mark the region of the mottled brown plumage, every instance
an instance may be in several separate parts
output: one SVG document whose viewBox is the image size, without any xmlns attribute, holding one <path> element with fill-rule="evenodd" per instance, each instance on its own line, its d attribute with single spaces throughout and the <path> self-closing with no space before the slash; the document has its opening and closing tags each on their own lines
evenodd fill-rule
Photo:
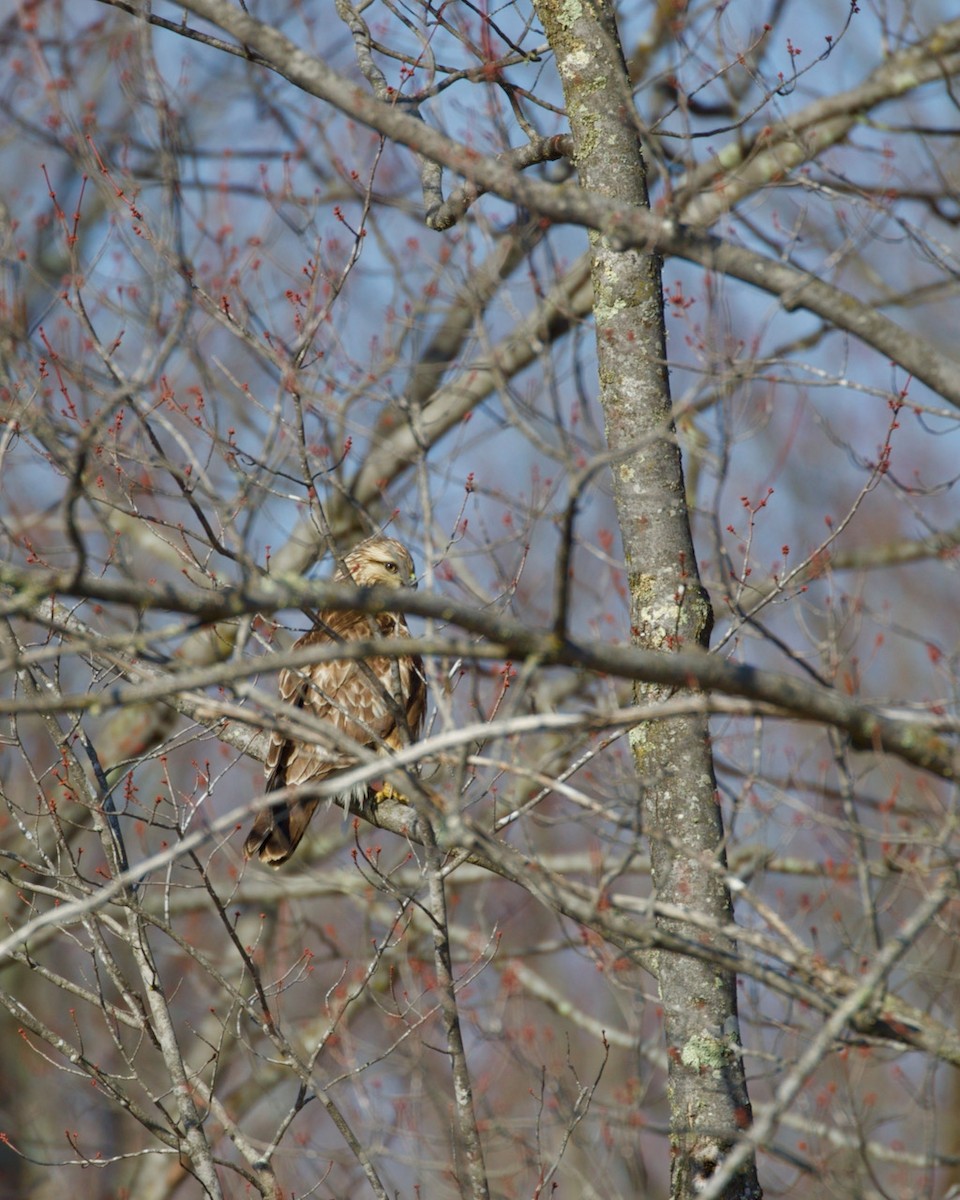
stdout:
<svg viewBox="0 0 960 1200">
<path fill-rule="evenodd" d="M 358 763 L 358 758 L 336 741 L 338 734 L 372 751 L 388 755 L 419 737 L 425 709 L 426 686 L 420 656 L 413 655 L 397 659 L 375 656 L 362 660 L 338 660 L 280 673 L 279 693 L 283 703 L 299 707 L 331 728 L 332 739 L 328 744 L 308 743 L 273 732 L 265 762 L 266 791 L 323 780 Z M 244 854 L 276 867 L 285 862 L 297 847 L 318 804 L 318 798 L 295 799 L 266 808 L 258 814 L 244 845 Z M 413 562 L 407 548 L 392 538 L 377 535 L 357 545 L 344 559 L 350 577 L 360 586 L 415 587 Z M 314 628 L 295 643 L 296 648 L 317 644 L 385 637 L 410 637 L 406 621 L 401 614 L 368 615 L 352 611 L 321 612 Z M 364 799 L 366 783 L 335 797 L 345 807 Z M 340 570 L 334 579 L 342 581 L 349 577 Z"/>
</svg>

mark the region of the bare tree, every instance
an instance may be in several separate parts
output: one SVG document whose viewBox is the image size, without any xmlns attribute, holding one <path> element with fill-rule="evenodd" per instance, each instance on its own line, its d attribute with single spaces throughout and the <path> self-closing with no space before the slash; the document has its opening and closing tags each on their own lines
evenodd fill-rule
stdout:
<svg viewBox="0 0 960 1200">
<path fill-rule="evenodd" d="M 698 6 L 354 4 L 32 2 L 5 18 L 0 263 L 0 512 L 2 1016 L 10 1079 L 0 1124 L 5 1196 L 59 1197 L 81 1171 L 87 1196 L 606 1196 L 945 1196 L 958 1179 L 956 983 L 956 637 L 947 602 L 960 536 L 951 503 L 956 472 L 957 107 L 960 25 L 943 6 Z M 425 736 L 392 759 L 387 775 L 409 802 L 372 798 L 385 765 L 364 753 L 347 776 L 312 785 L 321 800 L 370 784 L 361 812 L 320 814 L 298 856 L 277 873 L 243 861 L 240 832 L 265 799 L 260 763 L 271 731 L 322 742 L 332 731 L 277 697 L 277 672 L 373 652 L 371 643 L 292 645 L 321 609 L 406 612 L 414 641 L 378 641 L 377 652 L 425 655 L 432 705 Z M 381 528 L 415 548 L 422 588 L 388 595 L 330 580 L 349 545 Z"/>
</svg>

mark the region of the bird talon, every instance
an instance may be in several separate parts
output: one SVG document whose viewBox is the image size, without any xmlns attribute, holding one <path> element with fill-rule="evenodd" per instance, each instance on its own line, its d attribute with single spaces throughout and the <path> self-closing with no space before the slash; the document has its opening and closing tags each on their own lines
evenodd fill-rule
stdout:
<svg viewBox="0 0 960 1200">
<path fill-rule="evenodd" d="M 385 782 L 374 794 L 373 799 L 374 804 L 378 805 L 387 800 L 392 800 L 409 806 L 410 802 L 408 798 L 394 787 L 389 782 Z"/>
</svg>

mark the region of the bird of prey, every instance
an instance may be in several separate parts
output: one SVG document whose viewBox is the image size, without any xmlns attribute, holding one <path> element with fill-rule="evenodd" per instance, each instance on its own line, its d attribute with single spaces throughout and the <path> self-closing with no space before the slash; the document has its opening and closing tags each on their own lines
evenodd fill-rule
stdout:
<svg viewBox="0 0 960 1200">
<path fill-rule="evenodd" d="M 266 791 L 323 780 L 363 762 L 350 748 L 353 743 L 385 756 L 418 739 L 425 711 L 426 687 L 421 658 L 415 654 L 397 658 L 372 654 L 366 658 L 333 660 L 298 669 L 284 669 L 279 676 L 279 697 L 328 727 L 332 736 L 321 743 L 304 741 L 273 731 L 265 761 Z M 319 802 L 318 797 L 294 798 L 260 810 L 245 842 L 244 853 L 276 868 L 288 860 L 296 849 Z M 352 580 L 361 587 L 382 586 L 397 588 L 415 586 L 414 566 L 409 552 L 400 542 L 385 536 L 374 536 L 359 543 L 347 555 L 334 581 Z M 403 614 L 383 613 L 372 616 L 356 611 L 330 611 L 320 613 L 313 628 L 297 641 L 294 648 L 330 643 L 410 637 Z M 362 783 L 334 797 L 346 810 L 365 799 L 368 786 Z"/>
</svg>

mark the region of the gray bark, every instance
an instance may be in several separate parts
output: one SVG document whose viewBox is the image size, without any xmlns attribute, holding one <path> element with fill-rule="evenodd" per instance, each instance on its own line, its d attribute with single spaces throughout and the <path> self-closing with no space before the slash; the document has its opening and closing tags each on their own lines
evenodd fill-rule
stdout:
<svg viewBox="0 0 960 1200">
<path fill-rule="evenodd" d="M 632 638 L 638 646 L 666 651 L 707 644 L 713 620 L 709 599 L 700 583 L 686 505 L 682 465 L 672 425 L 660 261 L 658 255 L 613 247 L 601 233 L 591 233 L 594 312 L 602 406 L 609 449 L 617 454 L 613 467 L 614 492 L 629 574 Z M 657 968 L 668 1055 L 673 1197 L 677 1200 L 697 1196 L 752 1119 L 740 1048 L 735 975 L 700 959 L 659 952 Z M 699 716 L 644 723 L 632 732 L 643 824 L 650 841 L 653 883 L 659 900 L 691 907 L 723 926 L 732 920 L 732 904 L 724 879 L 723 824 L 716 789 L 707 723 Z M 539 0 L 537 7 L 561 75 L 581 186 L 632 209 L 649 207 L 644 164 L 635 122 L 628 76 L 611 7 L 604 3 L 572 5 Z M 721 1194 L 739 1200 L 760 1195 L 753 1154 L 749 1154 Z M 637 698 L 642 701 L 669 695 L 665 688 L 640 683 Z M 725 938 L 701 933 L 723 950 L 733 949 Z M 664 923 L 689 934 L 682 921 Z"/>
</svg>

